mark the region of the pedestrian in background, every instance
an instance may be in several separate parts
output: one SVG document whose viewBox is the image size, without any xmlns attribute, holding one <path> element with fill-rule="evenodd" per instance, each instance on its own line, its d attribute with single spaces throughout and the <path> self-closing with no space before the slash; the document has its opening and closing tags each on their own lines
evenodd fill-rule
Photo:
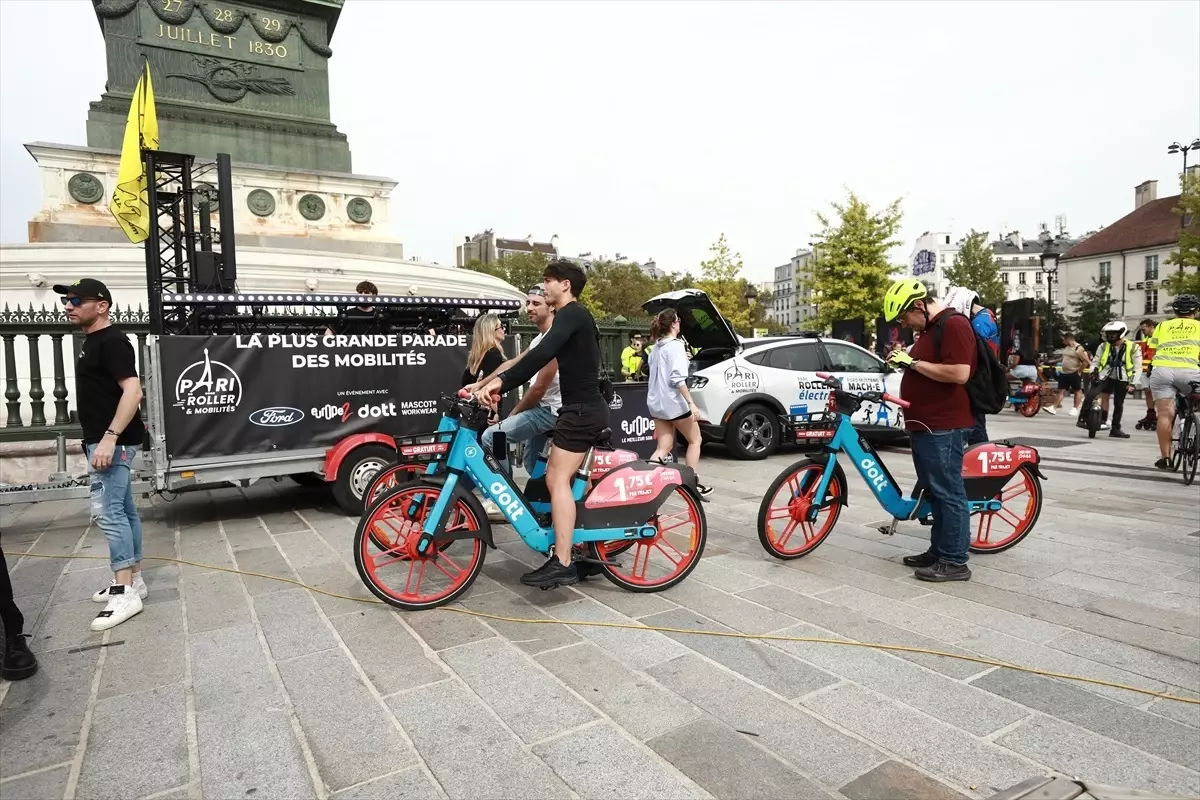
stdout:
<svg viewBox="0 0 1200 800">
<path fill-rule="evenodd" d="M 106 536 L 114 576 L 111 585 L 94 593 L 93 601 L 107 603 L 90 625 L 94 632 L 112 628 L 141 612 L 148 589 L 142 574 L 142 528 L 132 489 L 132 464 L 146 434 L 139 408 L 143 396 L 135 362 L 134 350 L 126 334 L 110 322 L 112 298 L 104 283 L 87 277 L 70 285 L 54 285 L 53 290 L 61 295 L 70 322 L 86 334 L 76 367 L 76 399 L 90 475 L 91 516 Z"/>
<path fill-rule="evenodd" d="M 1156 418 L 1153 397 L 1153 392 L 1149 390 L 1149 382 L 1153 367 L 1152 364 L 1155 351 L 1150 345 L 1150 341 L 1156 326 L 1154 320 L 1147 318 L 1141 321 L 1137 338 L 1137 342 L 1141 351 L 1144 380 L 1143 384 L 1146 388 L 1145 397 L 1147 412 L 1145 417 L 1137 422 L 1136 428 L 1141 429 L 1153 429 L 1156 425 Z"/>
<path fill-rule="evenodd" d="M 1078 417 L 1082 398 L 1082 376 L 1091 369 L 1091 359 L 1087 352 L 1076 339 L 1074 333 L 1066 332 L 1062 334 L 1063 346 L 1059 352 L 1061 358 L 1057 383 L 1056 401 L 1045 408 L 1050 413 L 1055 415 L 1068 394 L 1073 397 L 1074 405 L 1070 412 L 1070 417 Z"/>
<path fill-rule="evenodd" d="M 647 388 L 647 407 L 654 422 L 656 448 L 650 460 L 664 461 L 673 451 L 676 431 L 687 440 L 685 462 L 693 471 L 697 471 L 701 447 L 701 438 L 698 424 L 699 412 L 686 385 L 689 361 L 685 346 L 679 338 L 680 321 L 675 309 L 664 309 L 653 319 L 651 327 L 651 336 L 655 342 L 649 365 L 649 384 Z M 712 489 L 697 482 L 697 490 L 702 498 L 708 498 Z"/>
<path fill-rule="evenodd" d="M 627 381 L 634 381 L 645 377 L 646 366 L 645 368 L 646 355 L 644 351 L 645 340 L 640 332 L 629 332 L 629 345 L 624 348 L 620 356 L 622 377 Z"/>
</svg>

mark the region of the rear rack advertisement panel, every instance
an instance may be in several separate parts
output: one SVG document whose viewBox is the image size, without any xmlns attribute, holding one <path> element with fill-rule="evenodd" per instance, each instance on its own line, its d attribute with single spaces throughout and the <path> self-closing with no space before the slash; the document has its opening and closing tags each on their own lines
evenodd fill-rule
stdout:
<svg viewBox="0 0 1200 800">
<path fill-rule="evenodd" d="M 413 333 L 334 335 L 312 333 L 211 336 L 170 336 L 160 338 L 166 449 L 171 458 L 205 457 L 331 446 L 350 435 L 374 431 L 398 436 L 434 430 L 439 422 L 438 398 L 459 389 L 467 358 L 467 333 Z"/>
</svg>

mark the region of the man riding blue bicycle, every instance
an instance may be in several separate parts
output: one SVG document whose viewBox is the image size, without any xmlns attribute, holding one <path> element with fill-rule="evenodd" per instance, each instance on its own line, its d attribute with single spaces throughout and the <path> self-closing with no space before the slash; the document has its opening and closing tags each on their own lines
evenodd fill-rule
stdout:
<svg viewBox="0 0 1200 800">
<path fill-rule="evenodd" d="M 547 301 L 555 311 L 553 323 L 540 341 L 518 361 L 498 375 L 472 387 L 481 402 L 494 406 L 497 394 L 503 394 L 525 383 L 556 358 L 559 366 L 562 403 L 553 432 L 553 443 L 547 464 L 546 481 L 551 500 L 551 512 L 555 533 L 555 545 L 544 566 L 522 576 L 521 583 L 543 589 L 577 584 L 581 577 L 571 557 L 576 519 L 576 504 L 571 484 L 587 453 L 609 424 L 609 409 L 600 389 L 600 356 L 599 333 L 591 314 L 577 301 L 587 282 L 586 275 L 580 267 L 569 261 L 556 260 L 546 266 L 543 283 Z"/>
<path fill-rule="evenodd" d="M 903 558 L 903 564 L 917 568 L 914 574 L 920 580 L 941 581 L 969 580 L 971 574 L 967 564 L 970 539 L 968 501 L 962 474 L 964 448 L 975 419 L 965 386 L 976 366 L 975 335 L 967 318 L 937 303 L 920 280 L 909 278 L 895 282 L 885 294 L 883 310 L 885 322 L 897 322 L 920 335 L 909 353 L 899 349 L 889 356 L 889 364 L 904 370 L 900 396 L 911 405 L 904 417 L 911 436 L 913 460 L 919 483 L 929 494 L 933 516 L 930 549 L 924 553 Z"/>
</svg>

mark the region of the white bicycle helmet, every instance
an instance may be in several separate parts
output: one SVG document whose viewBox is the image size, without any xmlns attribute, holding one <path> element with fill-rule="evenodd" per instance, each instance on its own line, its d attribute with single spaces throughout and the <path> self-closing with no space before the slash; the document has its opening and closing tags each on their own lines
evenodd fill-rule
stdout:
<svg viewBox="0 0 1200 800">
<path fill-rule="evenodd" d="M 948 292 L 945 299 L 945 305 L 953 309 L 966 317 L 970 318 L 973 303 L 978 297 L 977 293 L 964 287 L 953 287 Z"/>
<path fill-rule="evenodd" d="M 1125 323 L 1119 320 L 1114 320 L 1104 325 L 1102 329 L 1102 333 L 1105 339 L 1114 341 L 1123 338 L 1126 334 L 1128 329 Z"/>
</svg>

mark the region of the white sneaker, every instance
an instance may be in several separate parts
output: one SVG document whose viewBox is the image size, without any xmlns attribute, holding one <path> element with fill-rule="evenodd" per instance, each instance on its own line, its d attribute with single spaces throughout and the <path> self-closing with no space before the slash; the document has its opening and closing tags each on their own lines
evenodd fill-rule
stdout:
<svg viewBox="0 0 1200 800">
<path fill-rule="evenodd" d="M 141 572 L 134 573 L 133 582 L 133 587 L 137 592 L 138 596 L 143 599 L 148 596 L 148 589 Z M 114 579 L 109 586 L 93 594 L 92 601 L 99 603 L 105 603 L 108 601 L 110 588 L 118 584 Z"/>
<path fill-rule="evenodd" d="M 496 523 L 507 523 L 508 521 L 503 513 L 495 503 L 489 499 L 485 499 L 483 503 L 484 509 L 487 515 L 489 522 Z"/>
<path fill-rule="evenodd" d="M 1075 418 L 1073 417 L 1078 417 L 1079 413 L 1079 409 L 1077 408 L 1072 408 L 1069 413 L 1069 416 Z"/>
<path fill-rule="evenodd" d="M 103 631 L 114 627 L 139 613 L 143 610 L 142 600 L 135 591 L 126 591 L 132 588 L 119 584 L 108 589 L 108 601 L 105 609 L 100 612 L 90 625 L 91 631 Z"/>
<path fill-rule="evenodd" d="M 1057 415 L 1058 411 L 1056 407 L 1050 406 L 1044 406 L 1042 410 L 1052 415 Z"/>
<path fill-rule="evenodd" d="M 1105 422 L 1100 425 L 1100 430 L 1109 430 L 1110 426 L 1109 423 Z"/>
</svg>

